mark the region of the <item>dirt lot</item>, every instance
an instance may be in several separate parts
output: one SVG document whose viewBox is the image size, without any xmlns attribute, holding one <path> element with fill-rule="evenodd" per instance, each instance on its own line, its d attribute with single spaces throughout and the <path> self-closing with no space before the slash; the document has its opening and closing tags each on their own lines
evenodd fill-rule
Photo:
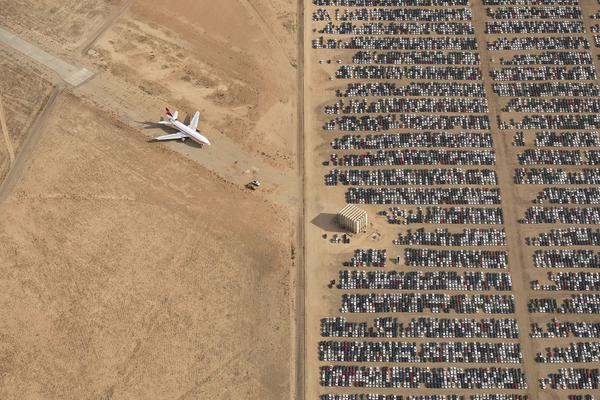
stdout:
<svg viewBox="0 0 600 400">
<path fill-rule="evenodd" d="M 27 157 L 23 173 L 7 200 L 0 205 L 0 267 L 5 278 L 1 283 L 0 398 L 44 399 L 87 398 L 109 399 L 288 398 L 293 390 L 293 303 L 295 270 L 291 259 L 297 216 L 296 130 L 295 5 L 282 1 L 231 1 L 230 7 L 206 1 L 137 1 L 125 11 L 126 2 L 83 1 L 76 4 L 49 0 L 25 6 L 3 1 L 0 24 L 49 53 L 94 70 L 97 76 L 77 88 L 66 87 L 54 104 L 40 140 Z M 4 111 L 12 116 L 8 127 L 18 144 L 53 85 L 38 77 L 53 76 L 43 67 L 19 60 L 18 53 L 10 54 L 0 70 L 20 84 L 0 89 L 9 95 Z M 201 110 L 200 128 L 215 145 L 204 149 L 180 143 L 146 143 L 149 136 L 164 133 L 159 129 L 147 129 L 145 121 L 157 121 L 166 105 L 183 114 Z M 256 176 L 264 183 L 259 192 L 248 192 L 242 184 Z M 0 140 L 0 153 L 5 157 L 4 141 Z"/>
<path fill-rule="evenodd" d="M 262 14 L 258 14 L 254 5 L 245 1 L 230 1 L 231 6 L 204 1 L 198 2 L 181 1 L 169 2 L 150 1 L 135 3 L 129 13 L 121 18 L 88 52 L 87 57 L 99 70 L 105 69 L 115 76 L 153 96 L 162 99 L 164 104 L 192 113 L 199 107 L 204 122 L 214 131 L 224 134 L 272 163 L 292 168 L 294 149 L 288 145 L 294 142 L 295 87 L 289 83 L 295 72 L 293 33 L 293 6 L 278 2 L 259 8 Z M 274 22 L 268 24 L 262 20 L 271 14 Z M 165 15 L 176 15 L 172 22 L 165 21 Z M 161 110 L 155 110 L 154 115 L 160 115 Z"/>
<path fill-rule="evenodd" d="M 35 41 L 50 41 L 66 50 L 71 50 L 81 44 L 89 32 L 97 28 L 110 13 L 124 1 L 118 0 L 99 1 L 95 0 L 68 0 L 64 1 L 48 0 L 23 0 L 17 1 L 1 0 L 0 7 L 3 11 L 0 15 L 0 24 Z"/>
<path fill-rule="evenodd" d="M 279 398 L 289 390 L 288 354 L 289 336 L 289 230 L 285 213 L 213 178 L 211 173 L 165 149 L 145 146 L 143 139 L 118 122 L 80 104 L 76 98 L 64 95 L 30 166 L 11 200 L 1 208 L 0 265 L 2 269 L 2 347 L 0 351 L 3 374 L 0 398 L 192 398 L 209 393 L 215 398 Z"/>
</svg>

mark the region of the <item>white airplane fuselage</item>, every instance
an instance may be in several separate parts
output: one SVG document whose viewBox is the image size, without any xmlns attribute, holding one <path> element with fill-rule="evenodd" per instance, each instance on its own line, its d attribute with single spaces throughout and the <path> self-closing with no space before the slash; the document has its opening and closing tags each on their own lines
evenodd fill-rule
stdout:
<svg viewBox="0 0 600 400">
<path fill-rule="evenodd" d="M 179 112 L 177 111 L 171 114 L 170 109 L 166 108 L 166 113 L 163 119 L 157 122 L 158 124 L 168 126 L 177 130 L 179 132 L 158 136 L 153 138 L 153 141 L 158 141 L 179 140 L 183 141 L 188 138 L 201 145 L 211 145 L 210 141 L 204 135 L 200 134 L 197 130 L 198 123 L 200 119 L 200 114 L 197 110 L 190 122 L 189 125 L 181 122 L 178 120 Z"/>
<path fill-rule="evenodd" d="M 170 120 L 170 125 L 179 131 L 183 133 L 188 137 L 199 144 L 204 145 L 210 145 L 210 141 L 204 136 L 177 120 Z"/>
</svg>

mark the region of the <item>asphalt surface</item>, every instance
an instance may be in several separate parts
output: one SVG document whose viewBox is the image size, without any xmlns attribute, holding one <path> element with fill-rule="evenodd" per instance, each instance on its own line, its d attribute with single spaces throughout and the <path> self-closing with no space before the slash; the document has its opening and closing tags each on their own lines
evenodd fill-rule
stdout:
<svg viewBox="0 0 600 400">
<path fill-rule="evenodd" d="M 22 53 L 37 62 L 46 66 L 55 72 L 67 83 L 73 86 L 77 86 L 91 78 L 93 73 L 85 68 L 70 64 L 52 55 L 24 40 L 12 33 L 0 27 L 0 43 L 4 44 Z"/>
</svg>

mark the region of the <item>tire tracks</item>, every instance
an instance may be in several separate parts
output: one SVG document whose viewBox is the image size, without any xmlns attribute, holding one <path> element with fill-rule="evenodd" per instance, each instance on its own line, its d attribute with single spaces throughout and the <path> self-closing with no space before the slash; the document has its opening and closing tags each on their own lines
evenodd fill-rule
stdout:
<svg viewBox="0 0 600 400">
<path fill-rule="evenodd" d="M 242 5 L 255 20 L 258 24 L 264 36 L 274 49 L 277 49 L 292 67 L 296 67 L 297 61 L 296 63 L 291 59 L 289 57 L 285 50 L 283 44 L 279 41 L 278 36 L 270 27 L 266 20 L 264 18 L 258 11 L 256 7 L 248 0 L 238 0 Z M 299 27 L 297 31 L 302 31 Z"/>
<path fill-rule="evenodd" d="M 15 154 L 9 134 L 6 122 L 6 120 L 2 100 L 0 95 L 0 125 L 5 141 L 8 152 L 9 154 L 10 164 L 11 168 L 15 161 Z"/>
<path fill-rule="evenodd" d="M 42 108 L 26 135 L 26 139 L 22 145 L 21 149 L 17 154 L 13 163 L 4 180 L 0 185 L 0 204 L 4 202 L 13 191 L 16 185 L 19 181 L 27 165 L 28 160 L 40 139 L 47 125 L 46 123 L 53 110 L 56 100 L 63 88 L 62 86 L 55 86 L 51 92 L 45 104 Z"/>
<path fill-rule="evenodd" d="M 83 43 L 79 46 L 80 54 L 85 55 L 89 50 L 96 42 L 115 22 L 120 16 L 126 12 L 133 3 L 134 0 L 126 0 L 122 6 L 112 13 L 88 39 Z"/>
</svg>

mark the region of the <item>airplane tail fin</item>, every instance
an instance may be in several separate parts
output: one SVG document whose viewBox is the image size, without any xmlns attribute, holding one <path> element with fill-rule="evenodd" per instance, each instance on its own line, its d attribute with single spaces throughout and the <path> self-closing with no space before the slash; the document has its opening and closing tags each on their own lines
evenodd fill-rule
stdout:
<svg viewBox="0 0 600 400">
<path fill-rule="evenodd" d="M 166 109 L 166 115 L 173 119 L 173 120 L 177 120 L 178 118 L 178 111 L 175 111 L 173 114 L 168 108 L 164 108 Z"/>
</svg>

